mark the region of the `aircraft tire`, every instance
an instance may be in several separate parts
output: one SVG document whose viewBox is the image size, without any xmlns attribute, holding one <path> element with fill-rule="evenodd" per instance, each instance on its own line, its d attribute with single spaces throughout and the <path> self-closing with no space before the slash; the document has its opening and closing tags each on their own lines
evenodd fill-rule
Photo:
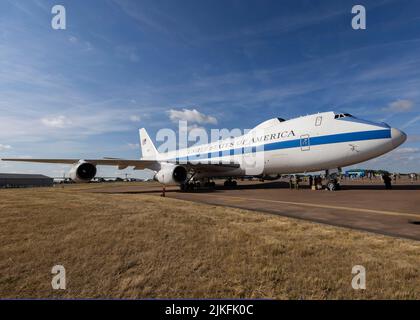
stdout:
<svg viewBox="0 0 420 320">
<path fill-rule="evenodd" d="M 338 184 L 336 182 L 332 181 L 330 181 L 329 183 L 328 181 L 327 188 L 330 191 L 335 191 L 339 189 Z"/>
</svg>

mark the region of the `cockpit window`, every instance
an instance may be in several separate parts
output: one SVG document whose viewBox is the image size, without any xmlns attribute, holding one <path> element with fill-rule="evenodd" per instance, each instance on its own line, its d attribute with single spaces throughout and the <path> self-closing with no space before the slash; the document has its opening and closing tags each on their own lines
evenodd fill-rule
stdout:
<svg viewBox="0 0 420 320">
<path fill-rule="evenodd" d="M 343 114 L 337 114 L 335 115 L 335 119 L 337 119 L 347 117 L 353 117 L 352 115 L 348 113 L 343 113 L 345 114 L 341 113 Z"/>
<path fill-rule="evenodd" d="M 282 122 L 287 121 L 285 119 L 277 117 L 279 118 L 276 118 L 280 121 L 278 122 Z"/>
</svg>

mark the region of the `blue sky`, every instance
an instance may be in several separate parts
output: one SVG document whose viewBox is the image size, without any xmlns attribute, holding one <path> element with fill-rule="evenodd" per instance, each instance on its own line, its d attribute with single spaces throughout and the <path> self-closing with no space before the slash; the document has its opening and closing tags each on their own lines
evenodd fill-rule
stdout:
<svg viewBox="0 0 420 320">
<path fill-rule="evenodd" d="M 139 158 L 138 127 L 147 127 L 152 137 L 162 127 L 176 128 L 173 119 L 185 117 L 206 128 L 251 128 L 268 118 L 277 117 L 289 118 L 316 112 L 334 110 L 345 111 L 369 120 L 382 120 L 405 131 L 409 137 L 408 142 L 392 153 L 358 166 L 396 171 L 420 171 L 420 1 L 362 1 L 367 11 L 367 29 L 356 31 L 351 28 L 351 7 L 359 2 L 352 1 L 214 1 L 164 1 L 94 0 L 86 1 L 0 0 L 0 157 L 61 157 L 92 158 L 105 156 L 131 158 Z M 61 176 L 68 166 L 0 163 L 0 172 L 40 172 Z M 56 4 L 64 5 L 67 12 L 67 30 L 51 29 L 51 8 Z M 101 169 L 100 174 L 115 174 L 117 169 Z M 198 113 L 182 113 L 184 109 L 197 110 Z"/>
</svg>

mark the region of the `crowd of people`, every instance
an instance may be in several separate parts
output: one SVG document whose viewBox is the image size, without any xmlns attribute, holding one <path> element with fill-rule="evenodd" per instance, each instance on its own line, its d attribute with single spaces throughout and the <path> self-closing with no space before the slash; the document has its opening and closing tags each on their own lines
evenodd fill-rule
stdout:
<svg viewBox="0 0 420 320">
<path fill-rule="evenodd" d="M 341 179 L 367 179 L 371 180 L 375 179 L 380 178 L 384 184 L 386 189 L 392 189 L 392 185 L 397 183 L 397 180 L 401 179 L 401 174 L 397 173 L 393 173 L 383 172 L 379 175 L 372 172 L 368 172 L 365 176 L 355 177 L 351 177 L 343 175 L 337 175 L 334 181 L 339 185 Z M 319 190 L 323 189 L 323 177 L 320 175 L 311 175 L 307 176 L 297 175 L 289 175 L 289 185 L 290 189 L 298 190 L 303 182 L 307 183 L 312 190 Z M 409 173 L 408 177 L 411 183 L 414 183 L 418 181 L 418 174 L 414 173 Z"/>
</svg>

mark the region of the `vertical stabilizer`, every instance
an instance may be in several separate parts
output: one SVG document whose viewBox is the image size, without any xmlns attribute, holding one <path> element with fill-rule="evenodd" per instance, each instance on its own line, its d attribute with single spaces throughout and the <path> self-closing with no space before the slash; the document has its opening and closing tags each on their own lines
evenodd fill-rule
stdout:
<svg viewBox="0 0 420 320">
<path fill-rule="evenodd" d="M 156 149 L 145 128 L 141 128 L 139 131 L 140 139 L 140 145 L 142 156 L 141 160 L 142 159 L 147 160 L 156 160 L 158 155 L 158 153 Z"/>
</svg>

